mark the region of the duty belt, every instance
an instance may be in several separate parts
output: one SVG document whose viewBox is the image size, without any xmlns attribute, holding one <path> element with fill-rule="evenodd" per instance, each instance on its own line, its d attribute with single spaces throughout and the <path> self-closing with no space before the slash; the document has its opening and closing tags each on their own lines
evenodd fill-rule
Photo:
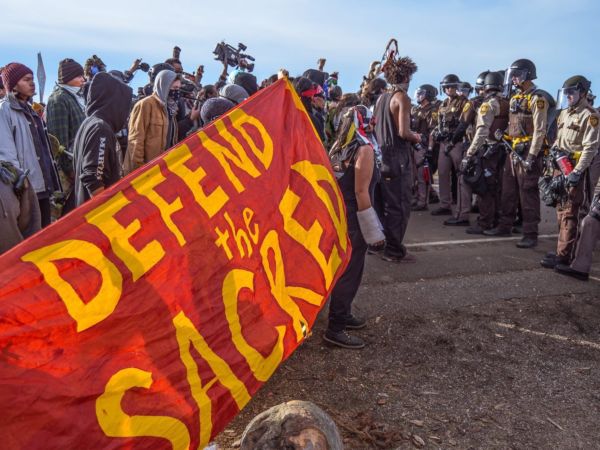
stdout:
<svg viewBox="0 0 600 450">
<path fill-rule="evenodd" d="M 517 145 L 531 142 L 533 138 L 532 136 L 523 136 L 513 137 L 508 135 L 504 135 L 504 138 L 511 143 L 513 151 L 515 149 Z"/>
</svg>

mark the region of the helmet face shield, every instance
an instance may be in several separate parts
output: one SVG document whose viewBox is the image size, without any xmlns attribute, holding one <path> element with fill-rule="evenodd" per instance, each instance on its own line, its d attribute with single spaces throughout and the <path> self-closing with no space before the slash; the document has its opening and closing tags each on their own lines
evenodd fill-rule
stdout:
<svg viewBox="0 0 600 450">
<path fill-rule="evenodd" d="M 427 91 L 424 89 L 419 88 L 415 90 L 415 92 L 414 97 L 418 104 L 421 104 L 423 101 L 427 96 Z"/>
<path fill-rule="evenodd" d="M 518 87 L 519 86 L 528 79 L 529 72 L 527 69 L 515 68 L 510 68 L 506 71 L 505 78 L 505 84 L 511 84 Z"/>
<path fill-rule="evenodd" d="M 569 87 L 563 88 L 558 90 L 556 105 L 557 109 L 561 110 L 573 106 L 577 104 L 581 98 L 581 93 L 578 87 Z"/>
<path fill-rule="evenodd" d="M 461 86 L 458 90 L 459 95 L 463 96 L 466 98 L 468 98 L 472 91 L 472 88 Z"/>
</svg>

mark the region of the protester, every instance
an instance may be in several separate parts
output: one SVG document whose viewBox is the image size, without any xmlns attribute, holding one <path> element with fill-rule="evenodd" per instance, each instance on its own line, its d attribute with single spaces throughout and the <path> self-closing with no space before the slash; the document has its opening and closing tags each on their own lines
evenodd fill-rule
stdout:
<svg viewBox="0 0 600 450">
<path fill-rule="evenodd" d="M 51 223 L 51 204 L 50 199 L 54 192 L 61 189 L 57 171 L 52 157 L 48 135 L 43 121 L 28 103 L 35 93 L 35 84 L 32 70 L 24 65 L 17 62 L 12 62 L 6 66 L 2 72 L 2 80 L 7 92 L 6 96 L 0 101 L 0 160 L 8 162 L 23 171 L 29 171 L 28 177 L 37 195 L 41 217 L 41 224 L 43 228 Z"/>
<path fill-rule="evenodd" d="M 206 125 L 213 121 L 217 119 L 235 106 L 235 105 L 232 101 L 222 97 L 208 98 L 204 103 L 201 110 L 201 116 L 203 124 Z"/>
<path fill-rule="evenodd" d="M 86 107 L 86 118 L 81 125 L 75 138 L 74 147 L 75 184 L 74 189 L 76 204 L 80 205 L 118 181 L 122 176 L 120 148 L 115 133 L 122 129 L 126 122 L 130 107 L 132 89 L 108 73 L 98 73 L 92 78 L 89 88 L 88 103 Z"/>
<path fill-rule="evenodd" d="M 162 70 L 155 79 L 153 94 L 143 99 L 135 104 L 129 120 L 129 131 L 127 151 L 124 160 L 124 169 L 126 174 L 131 172 L 157 157 L 163 152 L 176 144 L 178 140 L 176 114 L 177 116 L 177 104 L 181 82 L 178 75 L 172 70 Z"/>
<path fill-rule="evenodd" d="M 59 63 L 57 84 L 49 98 L 46 109 L 46 116 L 48 132 L 58 140 L 59 145 L 58 154 L 53 155 L 57 163 L 66 200 L 63 210 L 63 214 L 73 209 L 75 205 L 74 198 L 72 194 L 74 177 L 72 158 L 74 140 L 79 127 L 85 118 L 85 100 L 83 96 L 82 88 L 85 82 L 83 67 L 72 59 L 66 58 Z"/>
<path fill-rule="evenodd" d="M 294 86 L 310 118 L 322 142 L 325 142 L 324 120 L 320 114 L 316 105 L 320 104 L 320 99 L 315 99 L 316 96 L 323 93 L 323 89 L 306 77 L 300 77 L 294 80 Z"/>
<path fill-rule="evenodd" d="M 248 94 L 241 86 L 233 84 L 229 84 L 221 88 L 219 92 L 220 96 L 229 100 L 237 105 L 245 100 L 250 96 Z"/>
<path fill-rule="evenodd" d="M 352 246 L 352 254 L 349 264 L 332 291 L 329 309 L 329 320 L 327 329 L 324 335 L 324 340 L 332 344 L 345 348 L 358 349 L 365 346 L 363 339 L 346 334 L 346 329 L 360 329 L 366 327 L 366 320 L 352 315 L 352 303 L 362 279 L 367 245 L 381 245 L 385 239 L 382 228 L 372 204 L 374 188 L 379 176 L 374 149 L 377 145 L 373 132 L 372 113 L 363 104 L 352 108 L 345 115 L 336 140 L 330 153 L 334 170 L 345 202 L 349 236 Z"/>
<path fill-rule="evenodd" d="M 411 211 L 412 187 L 413 182 L 411 156 L 411 143 L 421 143 L 422 136 L 410 130 L 410 116 L 411 104 L 407 91 L 412 75 L 417 69 L 416 64 L 408 57 L 396 58 L 392 53 L 387 59 L 382 69 L 386 79 L 392 86 L 392 92 L 386 92 L 380 96 L 374 109 L 375 123 L 375 132 L 382 154 L 381 179 L 381 186 L 384 205 L 384 230 L 386 238 L 386 246 L 382 256 L 384 260 L 394 262 L 414 262 L 414 257 L 408 254 L 403 242 Z"/>
<path fill-rule="evenodd" d="M 36 195 L 25 173 L 9 162 L 0 161 L 0 255 L 42 228 L 39 206 Z"/>
</svg>

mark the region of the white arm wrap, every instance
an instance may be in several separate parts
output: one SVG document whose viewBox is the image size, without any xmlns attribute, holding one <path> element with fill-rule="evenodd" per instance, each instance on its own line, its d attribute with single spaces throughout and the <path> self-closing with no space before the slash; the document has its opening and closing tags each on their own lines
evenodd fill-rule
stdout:
<svg viewBox="0 0 600 450">
<path fill-rule="evenodd" d="M 385 236 L 382 230 L 382 226 L 374 209 L 371 207 L 362 211 L 357 211 L 357 217 L 362 235 L 367 244 L 371 245 L 384 240 Z"/>
</svg>

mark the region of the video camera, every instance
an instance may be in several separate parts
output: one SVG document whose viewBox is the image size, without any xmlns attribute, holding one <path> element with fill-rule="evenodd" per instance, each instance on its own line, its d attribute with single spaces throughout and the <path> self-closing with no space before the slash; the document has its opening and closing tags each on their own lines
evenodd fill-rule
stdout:
<svg viewBox="0 0 600 450">
<path fill-rule="evenodd" d="M 247 47 L 242 43 L 238 43 L 237 49 L 223 41 L 217 44 L 213 53 L 215 56 L 215 60 L 221 61 L 224 64 L 233 67 L 244 67 L 250 72 L 252 72 L 254 68 L 254 63 L 248 64 L 246 60 L 255 61 L 255 58 L 242 52 L 246 51 Z"/>
</svg>

